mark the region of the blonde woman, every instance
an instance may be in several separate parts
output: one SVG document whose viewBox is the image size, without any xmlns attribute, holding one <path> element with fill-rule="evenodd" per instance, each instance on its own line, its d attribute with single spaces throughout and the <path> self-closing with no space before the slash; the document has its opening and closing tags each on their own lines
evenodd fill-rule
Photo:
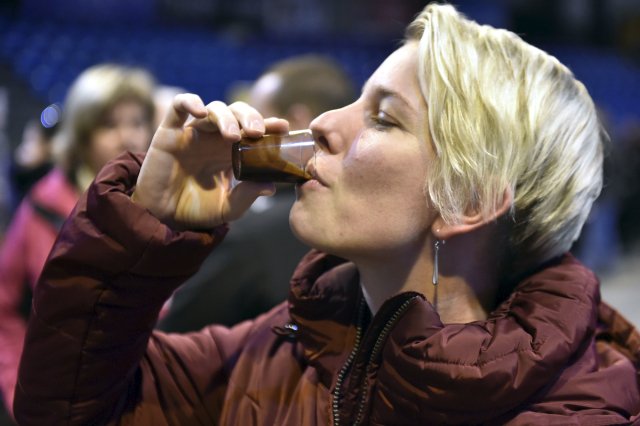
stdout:
<svg viewBox="0 0 640 426">
<path fill-rule="evenodd" d="M 322 152 L 307 168 L 315 178 L 301 185 L 290 215 L 292 230 L 312 248 L 293 275 L 289 300 L 262 316 L 229 329 L 214 325 L 188 335 L 166 335 L 150 329 L 166 297 L 186 278 L 258 195 L 272 192 L 272 185 L 246 182 L 230 187 L 229 146 L 244 134 L 250 137 L 287 130 L 286 121 L 263 118 L 247 104 L 204 103 L 195 94 L 176 97 L 145 158 L 128 155 L 105 167 L 63 230 L 63 241 L 54 248 L 37 291 L 16 394 L 16 413 L 23 424 L 49 422 L 124 424 L 332 425 L 503 424 L 623 424 L 639 420 L 638 362 L 640 334 L 600 299 L 597 277 L 567 253 L 601 188 L 602 140 L 593 104 L 584 87 L 555 59 L 505 31 L 480 26 L 459 15 L 451 6 L 429 5 L 409 27 L 406 42 L 371 75 L 357 102 L 318 116 L 310 126 Z"/>
<path fill-rule="evenodd" d="M 29 297 L 56 237 L 59 228 L 97 172 L 109 160 L 126 150 L 143 153 L 148 147 L 152 134 L 153 103 L 152 96 L 154 81 L 146 71 L 107 64 L 92 67 L 83 72 L 72 85 L 65 101 L 63 122 L 53 142 L 55 167 L 35 184 L 19 207 L 8 230 L 0 252 L 0 390 L 8 408 L 11 408 L 18 367 L 26 326 L 22 305 Z"/>
</svg>

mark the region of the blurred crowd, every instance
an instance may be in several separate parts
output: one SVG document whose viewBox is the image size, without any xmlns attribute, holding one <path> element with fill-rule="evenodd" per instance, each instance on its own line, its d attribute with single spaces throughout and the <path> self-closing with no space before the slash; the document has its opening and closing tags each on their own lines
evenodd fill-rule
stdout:
<svg viewBox="0 0 640 426">
<path fill-rule="evenodd" d="M 105 162 L 124 151 L 145 151 L 174 94 L 187 90 L 164 83 L 151 70 L 102 62 L 89 67 L 76 75 L 62 102 L 51 104 L 19 123 L 22 131 L 20 140 L 11 140 L 8 132 L 10 105 L 8 89 L 0 84 L 0 391 L 10 413 L 10 408 L 31 293 L 59 228 L 81 194 Z M 287 214 L 294 197 L 292 187 L 281 186 L 273 199 L 259 199 L 249 213 L 232 229 L 222 250 L 204 264 L 200 272 L 178 291 L 164 313 L 158 327 L 168 331 L 193 331 L 211 322 L 231 324 L 265 310 L 286 297 L 288 277 L 306 248 L 294 239 L 288 228 Z M 621 118 L 602 104 L 602 125 L 609 135 L 605 168 L 605 187 L 574 249 L 575 254 L 601 276 L 605 298 L 609 297 L 614 304 L 630 304 L 623 312 L 639 325 L 640 317 L 634 312 L 638 297 L 629 301 L 628 292 L 615 293 L 615 289 L 633 287 L 640 273 L 640 108 Z M 254 82 L 240 81 L 229 87 L 226 101 L 245 100 L 266 115 L 287 118 L 294 128 L 306 128 L 311 120 L 322 111 L 348 104 L 357 96 L 359 81 L 354 81 L 337 60 L 321 55 L 301 55 L 273 64 L 263 64 L 262 76 Z M 606 26 L 608 36 L 619 41 L 627 54 L 638 55 L 640 36 L 633 33 L 635 26 L 625 24 L 618 33 Z M 535 21 L 536 15 L 523 14 L 530 2 L 520 1 L 516 16 L 533 37 L 545 33 Z M 576 2 L 543 2 L 560 16 Z M 395 13 L 409 15 L 423 3 L 417 2 L 400 2 L 403 8 Z M 570 40 L 580 29 L 578 24 L 563 27 Z M 242 269 L 242 283 L 228 284 L 231 269 L 235 278 Z M 255 282 L 261 283 L 250 299 L 245 289 Z M 588 23 L 598 22 L 598 15 L 582 18 Z M 596 33 L 595 39 L 602 44 L 603 33 Z M 632 69 L 640 82 L 640 67 Z M 595 13 L 600 2 L 590 2 Z M 297 8 L 303 21 L 309 17 Z M 282 24 L 282 15 L 271 19 Z M 277 271 L 272 267 L 276 262 L 281 266 Z"/>
</svg>

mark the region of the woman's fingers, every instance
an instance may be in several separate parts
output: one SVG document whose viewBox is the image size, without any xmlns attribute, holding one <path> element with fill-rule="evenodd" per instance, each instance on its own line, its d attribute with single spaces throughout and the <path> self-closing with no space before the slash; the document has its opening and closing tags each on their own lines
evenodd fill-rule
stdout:
<svg viewBox="0 0 640 426">
<path fill-rule="evenodd" d="M 161 124 L 161 127 L 170 128 L 181 128 L 184 124 L 189 116 L 190 115 L 196 118 L 203 118 L 207 116 L 207 110 L 203 102 L 198 95 L 186 93 L 188 94 L 179 94 L 174 97 L 171 108 L 169 108 Z"/>
<path fill-rule="evenodd" d="M 285 133 L 289 131 L 289 124 L 286 120 L 274 117 L 264 119 L 258 111 L 246 103 L 240 102 L 236 102 L 228 106 L 240 124 L 246 137 L 255 138 L 261 137 L 266 133 Z"/>
<path fill-rule="evenodd" d="M 189 126 L 201 131 L 212 133 L 219 133 L 225 138 L 235 140 L 239 140 L 241 136 L 240 131 L 240 127 L 237 120 L 234 115 L 226 104 L 220 101 L 215 101 L 210 103 L 206 106 L 207 112 L 206 117 L 200 117 L 195 119 L 189 123 Z"/>
<path fill-rule="evenodd" d="M 192 94 L 182 94 L 175 97 L 172 104 L 154 138 L 153 143 L 143 164 L 134 196 L 135 200 L 162 219 L 187 226 L 200 227 L 238 219 L 260 195 L 272 195 L 276 187 L 271 183 L 241 182 L 231 188 L 225 176 L 231 176 L 231 143 L 238 140 L 243 136 L 257 138 L 266 133 L 285 133 L 290 129 L 287 120 L 275 118 L 264 119 L 257 110 L 247 104 L 238 102 L 230 105 L 217 101 L 205 105 L 199 96 Z M 211 188 L 211 176 L 215 180 L 217 175 L 223 177 Z"/>
<path fill-rule="evenodd" d="M 284 119 L 274 117 L 268 118 L 264 120 L 265 127 L 266 131 L 265 133 L 287 133 L 289 130 L 289 122 Z"/>
<path fill-rule="evenodd" d="M 264 119 L 258 111 L 249 105 L 243 102 L 235 102 L 229 106 L 229 108 L 241 126 L 246 137 L 253 138 L 261 137 L 265 132 L 265 128 Z"/>
<path fill-rule="evenodd" d="M 262 136 L 266 133 L 285 133 L 289 131 L 289 125 L 286 120 L 277 118 L 270 118 L 264 119 L 258 111 L 246 103 L 240 102 L 236 102 L 228 106 L 224 103 L 220 101 L 214 101 L 206 106 L 207 113 L 206 117 L 201 116 L 197 116 L 187 125 L 198 130 L 208 132 L 220 132 L 224 138 L 235 140 L 239 139 L 241 136 L 253 138 L 258 138 Z M 242 129 L 242 136 L 239 129 Z"/>
<path fill-rule="evenodd" d="M 208 113 L 206 119 L 196 119 L 190 125 L 201 131 L 214 132 L 220 132 L 223 136 L 227 137 L 231 136 L 236 137 L 240 137 L 240 129 L 244 131 L 244 136 L 253 137 L 259 137 L 263 135 L 265 129 L 263 117 L 253 108 L 247 104 L 240 102 L 236 102 L 228 106 L 222 102 L 215 101 L 207 105 Z"/>
</svg>

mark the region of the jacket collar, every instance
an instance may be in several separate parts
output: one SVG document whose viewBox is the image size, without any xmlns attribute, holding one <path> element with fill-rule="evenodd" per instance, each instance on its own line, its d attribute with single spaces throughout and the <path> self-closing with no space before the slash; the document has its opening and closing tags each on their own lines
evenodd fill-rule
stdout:
<svg viewBox="0 0 640 426">
<path fill-rule="evenodd" d="M 304 345 L 306 354 L 311 361 L 325 355 L 339 354 L 348 350 L 353 343 L 358 317 L 358 307 L 363 300 L 358 271 L 354 264 L 344 259 L 313 249 L 302 259 L 292 277 L 289 299 L 289 309 L 292 320 L 301 328 L 298 338 Z M 526 303 L 532 293 L 547 293 L 551 296 L 555 293 L 562 292 L 566 298 L 573 298 L 590 306 L 587 321 L 569 316 L 561 319 L 568 333 L 575 332 L 574 337 L 582 337 L 596 326 L 597 306 L 600 302 L 599 283 L 594 274 L 571 255 L 567 254 L 546 264 L 544 268 L 523 279 L 514 289 L 510 296 L 491 313 L 486 321 L 491 323 L 517 313 L 521 308 L 522 303 Z M 376 318 L 391 315 L 396 307 L 416 294 L 409 293 L 390 298 L 381 308 Z M 429 318 L 437 326 L 443 326 L 430 303 L 420 294 L 420 304 L 432 313 Z M 554 319 L 535 317 L 526 320 L 534 323 Z M 367 308 L 363 325 L 368 325 L 370 314 Z"/>
<path fill-rule="evenodd" d="M 289 309 L 291 318 L 298 327 L 297 337 L 304 349 L 304 355 L 308 362 L 318 370 L 322 382 L 329 388 L 334 373 L 341 368 L 356 339 L 359 305 L 364 302 L 359 283 L 358 273 L 354 264 L 340 258 L 312 250 L 301 261 L 292 278 L 289 300 Z"/>
</svg>

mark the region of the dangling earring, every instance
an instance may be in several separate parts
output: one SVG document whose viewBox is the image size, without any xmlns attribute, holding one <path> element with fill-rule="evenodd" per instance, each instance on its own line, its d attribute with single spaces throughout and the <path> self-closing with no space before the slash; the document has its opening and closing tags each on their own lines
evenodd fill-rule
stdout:
<svg viewBox="0 0 640 426">
<path fill-rule="evenodd" d="M 438 267 L 439 261 L 439 252 L 440 246 L 445 244 L 445 240 L 436 240 L 434 244 L 434 255 L 433 270 L 432 283 L 435 287 L 438 283 L 439 271 Z"/>
</svg>

